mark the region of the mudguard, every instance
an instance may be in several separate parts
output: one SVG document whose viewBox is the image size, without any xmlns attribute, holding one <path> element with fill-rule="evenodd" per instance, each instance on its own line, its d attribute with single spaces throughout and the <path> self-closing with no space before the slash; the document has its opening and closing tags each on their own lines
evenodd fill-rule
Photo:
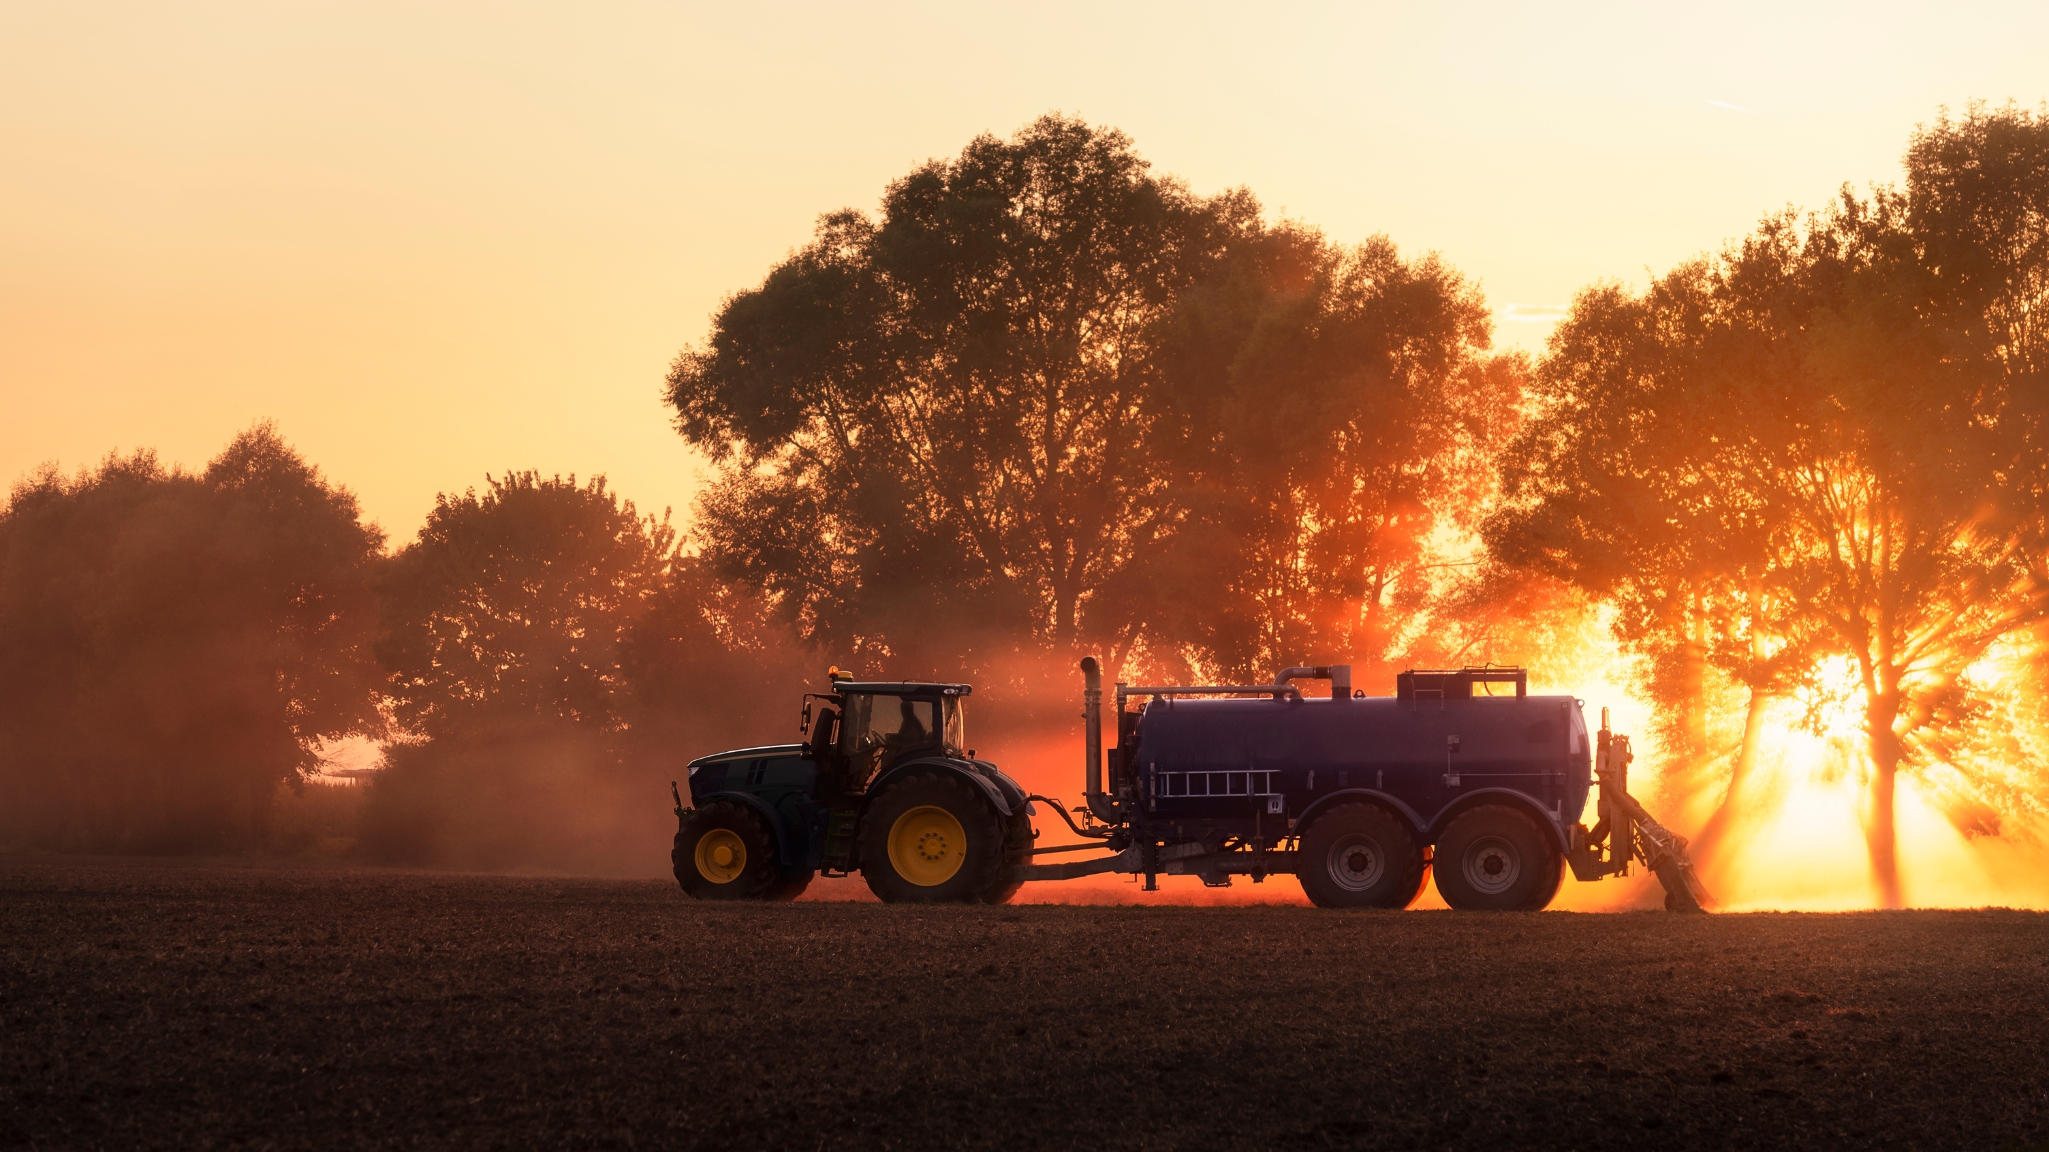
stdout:
<svg viewBox="0 0 2049 1152">
<path fill-rule="evenodd" d="M 1383 791 L 1360 788 L 1340 790 L 1321 796 L 1296 817 L 1295 828 L 1299 829 L 1307 826 L 1317 813 L 1336 804 L 1365 801 L 1387 808 L 1404 820 L 1422 843 L 1428 843 L 1423 819 L 1408 805 L 1399 799 Z"/>
<path fill-rule="evenodd" d="M 1561 854 L 1568 852 L 1571 846 L 1568 833 L 1558 817 L 1544 810 L 1528 795 L 1511 789 L 1499 788 L 1482 788 L 1473 790 L 1447 805 L 1435 815 L 1425 833 L 1427 840 L 1434 843 L 1443 828 L 1464 811 L 1481 804 L 1496 803 L 1514 807 L 1535 818 L 1540 827 L 1546 830 Z"/>
<path fill-rule="evenodd" d="M 699 804 L 715 801 L 728 801 L 747 807 L 763 817 L 767 822 L 777 845 L 777 859 L 786 871 L 795 871 L 809 867 L 809 836 L 796 834 L 782 815 L 755 795 L 743 792 L 722 791 L 706 794 Z"/>
<path fill-rule="evenodd" d="M 869 796 L 878 795 L 899 778 L 919 770 L 936 770 L 963 780 L 980 790 L 1000 815 L 1007 818 L 1029 809 L 1025 791 L 1013 780 L 990 763 L 942 756 L 925 756 L 904 761 L 894 765 L 868 786 Z"/>
</svg>

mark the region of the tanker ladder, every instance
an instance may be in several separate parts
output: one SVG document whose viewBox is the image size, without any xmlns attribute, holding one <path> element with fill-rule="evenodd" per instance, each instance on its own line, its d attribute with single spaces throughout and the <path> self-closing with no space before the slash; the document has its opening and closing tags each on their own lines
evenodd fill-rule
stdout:
<svg viewBox="0 0 2049 1152">
<path fill-rule="evenodd" d="M 1627 790 L 1628 765 L 1634 760 L 1628 736 L 1610 733 L 1607 708 L 1602 708 L 1602 724 L 1597 737 L 1596 775 L 1599 783 L 1596 825 L 1590 831 L 1580 824 L 1573 829 L 1566 860 L 1579 881 L 1629 875 L 1630 858 L 1638 859 L 1657 877 L 1665 891 L 1665 908 L 1674 912 L 1701 912 L 1713 902 L 1686 853 L 1688 841 L 1663 826 Z"/>
</svg>

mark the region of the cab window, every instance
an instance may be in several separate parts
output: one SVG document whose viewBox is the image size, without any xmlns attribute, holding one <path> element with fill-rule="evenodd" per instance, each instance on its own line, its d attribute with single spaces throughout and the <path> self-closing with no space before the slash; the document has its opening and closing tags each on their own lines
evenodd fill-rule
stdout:
<svg viewBox="0 0 2049 1152">
<path fill-rule="evenodd" d="M 949 696 L 943 700 L 944 722 L 944 744 L 957 755 L 965 755 L 967 747 L 964 726 L 964 716 L 960 698 Z"/>
<path fill-rule="evenodd" d="M 903 697 L 857 695 L 849 697 L 842 726 L 841 748 L 850 755 L 856 755 L 878 748 L 909 748 L 932 744 L 941 738 L 938 711 L 933 701 Z"/>
<path fill-rule="evenodd" d="M 863 750 L 864 738 L 869 733 L 870 717 L 874 698 L 868 695 L 851 694 L 845 697 L 838 739 L 840 750 L 843 754 L 851 756 Z"/>
</svg>

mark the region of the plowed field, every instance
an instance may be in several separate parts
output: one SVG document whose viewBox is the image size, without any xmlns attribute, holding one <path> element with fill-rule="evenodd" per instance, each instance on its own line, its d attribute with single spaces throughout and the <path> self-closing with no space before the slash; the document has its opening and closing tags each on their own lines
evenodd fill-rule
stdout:
<svg viewBox="0 0 2049 1152">
<path fill-rule="evenodd" d="M 461 876 L 234 864 L 0 859 L 0 1148 L 1004 1148 L 1882 1148 L 2039 1148 L 2049 1144 L 2049 915 L 2002 911 L 1811 915 L 1333 913 L 1298 907 L 1103 907 L 908 908 L 839 901 L 744 907 L 694 904 L 666 883 Z"/>
</svg>

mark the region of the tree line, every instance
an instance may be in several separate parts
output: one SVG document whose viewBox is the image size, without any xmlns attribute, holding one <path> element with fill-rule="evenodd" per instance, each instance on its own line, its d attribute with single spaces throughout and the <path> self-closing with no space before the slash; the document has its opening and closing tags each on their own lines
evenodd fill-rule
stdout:
<svg viewBox="0 0 2049 1152">
<path fill-rule="evenodd" d="M 384 767 L 364 801 L 361 848 L 375 859 L 484 866 L 599 860 L 617 810 L 644 808 L 697 739 L 741 738 L 763 717 L 760 682 L 793 673 L 758 609 L 708 578 L 664 519 L 643 515 L 604 483 L 518 472 L 490 478 L 484 491 L 441 496 L 417 539 L 391 553 L 347 490 L 328 481 L 265 424 L 241 434 L 200 473 L 165 466 L 149 452 L 110 458 L 69 478 L 47 467 L 16 485 L 0 522 L 0 835 L 8 847 L 101 852 L 225 851 L 263 844 L 279 791 L 303 788 L 339 740 L 381 741 Z"/>
<path fill-rule="evenodd" d="M 978 138 L 956 159 L 925 164 L 889 187 L 878 220 L 851 209 L 824 217 L 812 242 L 720 309 L 708 340 L 677 358 L 668 387 L 682 436 L 722 467 L 695 521 L 708 563 L 721 575 L 761 590 L 806 642 L 873 661 L 984 669 L 1033 652 L 1101 648 L 1111 663 L 1242 678 L 1322 649 L 1377 667 L 1428 643 L 1436 568 L 1452 560 L 1444 543 L 1475 525 L 1495 454 L 1516 428 L 1525 361 L 1490 352 L 1490 316 L 1477 287 L 1434 256 L 1405 259 L 1384 236 L 1346 247 L 1299 223 L 1270 224 L 1244 189 L 1206 198 L 1151 172 L 1122 134 L 1049 115 L 1007 140 Z"/>
<path fill-rule="evenodd" d="M 437 849 L 484 863 L 566 852 L 577 832 L 539 815 L 653 760 L 760 734 L 804 674 L 827 661 L 889 676 L 958 676 L 1063 703 L 1071 655 L 1095 650 L 1126 676 L 1243 681 L 1287 664 L 1351 661 L 1368 684 L 1404 666 L 1502 660 L 1564 670 L 1610 643 L 1631 658 L 1656 709 L 1669 782 L 1723 800 L 1702 836 L 1712 848 L 1742 796 L 1772 702 L 1853 693 L 1871 773 L 1871 856 L 1884 900 L 1899 900 L 1890 804 L 1897 773 L 1920 770 L 2001 813 L 2039 812 L 2043 777 L 2025 733 L 2040 731 L 2037 682 L 2045 587 L 2044 302 L 2049 296 L 2049 115 L 1977 105 L 1913 133 L 1902 185 L 1844 192 L 1817 212 L 1771 214 L 1751 234 L 1634 289 L 1607 283 L 1583 290 L 1541 357 L 1497 352 L 1479 287 L 1433 255 L 1406 256 L 1385 236 L 1341 245 L 1301 222 L 1271 220 L 1246 189 L 1205 197 L 1150 169 L 1123 134 L 1056 115 L 918 167 L 888 187 L 878 211 L 827 214 L 810 242 L 725 302 L 666 378 L 678 431 L 715 469 L 683 533 L 593 482 L 515 472 L 438 503 L 418 539 L 392 552 L 347 495 L 260 426 L 195 475 L 137 454 L 67 478 L 46 470 L 19 483 L 0 522 L 0 817 L 14 842 L 110 848 L 230 843 L 257 834 L 270 795 L 303 779 L 332 740 L 369 735 L 386 747 L 364 843 L 395 858 Z"/>
</svg>

